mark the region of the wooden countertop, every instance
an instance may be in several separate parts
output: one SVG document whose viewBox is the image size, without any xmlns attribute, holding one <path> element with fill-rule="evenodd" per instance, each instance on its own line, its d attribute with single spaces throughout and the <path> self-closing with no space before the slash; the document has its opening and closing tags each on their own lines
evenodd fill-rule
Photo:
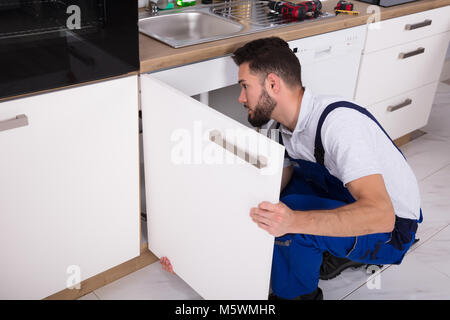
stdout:
<svg viewBox="0 0 450 320">
<path fill-rule="evenodd" d="M 239 47 L 254 39 L 272 36 L 277 36 L 287 41 L 293 40 L 365 24 L 373 13 L 372 11 L 366 12 L 370 4 L 357 1 L 352 1 L 354 4 L 354 10 L 361 12 L 358 16 L 344 14 L 329 18 L 282 28 L 221 40 L 176 49 L 154 39 L 142 34 L 139 35 L 140 48 L 140 72 L 143 73 L 200 61 L 217 57 L 232 53 Z M 380 7 L 380 12 L 381 20 L 384 20 L 450 5 L 450 0 L 419 0 L 414 2 L 386 8 Z M 322 2 L 324 11 L 332 13 L 338 0 L 327 0 Z M 301 2 L 301 0 L 290 0 L 293 2 Z"/>
</svg>

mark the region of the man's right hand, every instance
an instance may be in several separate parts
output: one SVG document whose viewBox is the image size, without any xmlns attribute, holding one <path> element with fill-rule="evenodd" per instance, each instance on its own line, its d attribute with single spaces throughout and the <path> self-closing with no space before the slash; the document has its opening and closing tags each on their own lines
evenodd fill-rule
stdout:
<svg viewBox="0 0 450 320">
<path fill-rule="evenodd" d="M 175 274 L 173 270 L 173 268 L 170 261 L 167 257 L 161 257 L 160 262 L 162 266 L 163 270 L 164 270 L 172 274 Z"/>
</svg>

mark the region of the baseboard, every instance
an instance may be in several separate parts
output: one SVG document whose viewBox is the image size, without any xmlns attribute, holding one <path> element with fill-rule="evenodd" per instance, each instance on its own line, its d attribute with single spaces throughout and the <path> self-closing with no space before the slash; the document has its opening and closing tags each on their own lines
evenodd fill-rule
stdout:
<svg viewBox="0 0 450 320">
<path fill-rule="evenodd" d="M 408 134 L 407 134 L 394 140 L 394 143 L 399 147 L 411 141 L 411 138 L 412 134 L 410 133 Z"/>
<path fill-rule="evenodd" d="M 146 242 L 145 244 L 141 244 L 141 254 L 137 257 L 115 267 L 114 267 L 81 282 L 80 289 L 65 289 L 46 298 L 43 300 L 75 300 L 103 286 L 119 279 L 127 275 L 153 263 L 159 259 L 152 253 L 148 250 Z"/>
</svg>

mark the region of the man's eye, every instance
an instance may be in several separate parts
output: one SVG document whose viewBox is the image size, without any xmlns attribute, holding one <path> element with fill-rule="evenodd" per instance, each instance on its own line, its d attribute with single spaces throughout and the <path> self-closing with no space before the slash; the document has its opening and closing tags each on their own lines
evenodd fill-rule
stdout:
<svg viewBox="0 0 450 320">
<path fill-rule="evenodd" d="M 245 89 L 247 89 L 247 85 L 245 84 L 244 84 L 241 86 Z"/>
</svg>

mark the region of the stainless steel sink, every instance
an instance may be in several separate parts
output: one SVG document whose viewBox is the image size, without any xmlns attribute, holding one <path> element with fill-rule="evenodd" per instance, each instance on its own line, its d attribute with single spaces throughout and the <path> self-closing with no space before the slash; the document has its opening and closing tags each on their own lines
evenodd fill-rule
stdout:
<svg viewBox="0 0 450 320">
<path fill-rule="evenodd" d="M 268 8 L 268 1 L 256 0 L 231 0 L 220 3 L 207 5 L 197 5 L 194 7 L 173 10 L 161 11 L 156 15 L 152 15 L 148 13 L 141 14 L 139 20 L 139 28 L 140 32 L 159 40 L 175 48 L 185 47 L 190 45 L 254 33 L 277 28 L 289 26 L 300 23 L 311 23 L 318 19 L 333 17 L 335 15 L 325 12 L 321 12 L 319 16 L 313 19 L 306 19 L 302 21 L 298 21 L 286 20 L 279 14 L 273 11 Z"/>
<path fill-rule="evenodd" d="M 186 11 L 164 15 L 150 17 L 139 20 L 139 30 L 143 33 L 155 38 L 176 48 L 208 41 L 216 40 L 220 37 L 224 37 L 239 33 L 245 27 L 241 24 L 209 13 L 193 10 L 195 11 Z"/>
</svg>

